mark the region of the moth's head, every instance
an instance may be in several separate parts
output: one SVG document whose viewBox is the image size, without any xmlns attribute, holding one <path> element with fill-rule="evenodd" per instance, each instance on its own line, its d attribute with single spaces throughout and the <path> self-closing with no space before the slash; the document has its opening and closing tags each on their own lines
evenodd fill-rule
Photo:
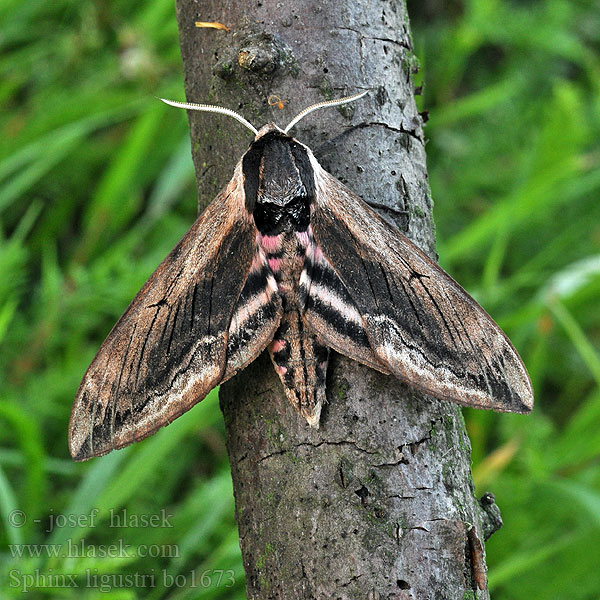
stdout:
<svg viewBox="0 0 600 600">
<path fill-rule="evenodd" d="M 273 123 L 269 123 L 264 125 L 260 128 L 256 134 L 254 139 L 251 145 L 257 141 L 261 138 L 268 134 L 274 133 L 278 134 L 282 136 L 291 137 L 283 131 L 280 127 Z"/>
</svg>

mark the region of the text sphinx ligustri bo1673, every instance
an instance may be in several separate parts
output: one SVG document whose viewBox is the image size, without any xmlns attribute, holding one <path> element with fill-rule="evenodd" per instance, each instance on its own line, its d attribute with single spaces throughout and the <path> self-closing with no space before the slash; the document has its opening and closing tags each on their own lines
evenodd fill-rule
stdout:
<svg viewBox="0 0 600 600">
<path fill-rule="evenodd" d="M 325 379 L 330 349 L 386 374 L 390 374 L 435 397 L 478 408 L 523 413 L 532 410 L 533 392 L 525 367 L 508 338 L 480 306 L 459 285 L 417 247 L 334 177 L 322 169 L 309 148 L 288 134 L 293 126 L 313 110 L 356 100 L 366 93 L 317 104 L 304 110 L 283 130 L 271 123 L 257 130 L 238 114 L 226 108 L 166 101 L 174 107 L 233 115 L 256 135 L 236 166 L 233 177 L 154 272 L 110 332 L 84 376 L 74 401 L 69 428 L 69 450 L 76 461 L 98 456 L 140 440 L 177 418 L 206 396 L 209 391 L 249 364 L 267 347 L 289 401 L 313 428 L 318 426 L 325 395 Z"/>
</svg>

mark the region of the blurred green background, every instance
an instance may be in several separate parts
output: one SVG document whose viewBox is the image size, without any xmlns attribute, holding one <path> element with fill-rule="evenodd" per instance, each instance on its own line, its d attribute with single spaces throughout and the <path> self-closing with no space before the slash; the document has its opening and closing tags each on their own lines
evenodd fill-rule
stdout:
<svg viewBox="0 0 600 600">
<path fill-rule="evenodd" d="M 195 219 L 196 199 L 187 120 L 183 111 L 166 110 L 153 95 L 184 98 L 174 5 L 163 0 L 45 1 L 3 0 L 0 4 L 0 478 L 1 555 L 0 598 L 18 598 L 24 585 L 34 584 L 33 598 L 244 598 L 244 586 L 222 422 L 215 394 L 164 430 L 144 442 L 85 464 L 73 464 L 66 449 L 66 429 L 74 391 L 105 335 L 154 268 Z M 600 99 L 600 9 L 596 0 L 413 0 L 408 3 L 424 89 L 418 105 L 430 113 L 427 148 L 441 264 L 471 292 L 509 334 L 527 364 L 536 392 L 536 408 L 529 418 L 465 410 L 473 451 L 473 470 L 477 492 L 494 491 L 506 525 L 487 542 L 490 586 L 494 599 L 590 599 L 600 597 Z M 60 588 L 62 574 L 76 574 L 100 586 L 102 574 L 129 575 L 154 574 L 154 588 L 144 592 L 133 580 L 107 579 L 108 590 Z M 130 545 L 130 557 L 49 556 L 58 543 L 98 549 L 121 539 Z M 110 510 L 148 516 L 165 507 L 168 521 L 152 527 L 108 527 Z M 33 544 L 41 555 L 13 557 L 6 544 Z M 81 523 L 56 523 L 57 515 L 83 515 Z M 180 577 L 167 591 L 163 574 Z M 180 556 L 168 556 L 176 543 Z"/>
</svg>

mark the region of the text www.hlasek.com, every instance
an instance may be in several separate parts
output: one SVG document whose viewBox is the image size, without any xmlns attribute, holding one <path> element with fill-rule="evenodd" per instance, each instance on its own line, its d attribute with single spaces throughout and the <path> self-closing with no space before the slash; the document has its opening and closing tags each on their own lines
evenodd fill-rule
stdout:
<svg viewBox="0 0 600 600">
<path fill-rule="evenodd" d="M 70 539 L 64 544 L 9 544 L 9 551 L 14 558 L 37 558 L 41 557 L 54 558 L 180 558 L 179 547 L 175 544 L 159 545 L 155 544 L 147 545 L 141 544 L 133 547 L 120 538 L 116 543 L 108 544 L 88 544 L 84 538 L 76 542 Z"/>
</svg>

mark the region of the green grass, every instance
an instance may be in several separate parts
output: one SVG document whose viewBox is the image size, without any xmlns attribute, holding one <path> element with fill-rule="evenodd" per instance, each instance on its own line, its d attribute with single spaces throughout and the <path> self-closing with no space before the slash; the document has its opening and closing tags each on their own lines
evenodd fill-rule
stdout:
<svg viewBox="0 0 600 600">
<path fill-rule="evenodd" d="M 73 464 L 66 449 L 66 426 L 74 391 L 105 334 L 157 264 L 195 218 L 196 200 L 186 116 L 160 107 L 154 95 L 181 97 L 183 87 L 175 18 L 172 2 L 23 2 L 4 0 L 0 5 L 0 343 L 0 531 L 4 544 L 82 544 L 87 549 L 122 541 L 131 546 L 126 554 L 113 557 L 12 557 L 3 545 L 1 552 L 0 598 L 19 598 L 23 574 L 55 574 L 55 580 L 39 586 L 33 598 L 244 598 L 244 588 L 222 424 L 215 395 L 147 441 L 85 464 Z M 536 392 L 536 410 L 528 417 L 465 410 L 473 451 L 476 492 L 494 491 L 506 525 L 487 542 L 490 587 L 494 598 L 581 599 L 596 598 L 600 585 L 598 562 L 600 539 L 600 224 L 600 13 L 594 0 L 412 2 L 408 3 L 424 89 L 419 105 L 430 112 L 427 148 L 441 263 L 486 307 L 514 341 L 529 369 Z M 62 575 L 105 576 L 154 574 L 154 588 L 147 593 L 109 579 L 110 592 L 59 586 Z M 161 526 L 110 527 L 111 509 L 118 514 L 152 515 L 163 507 L 170 516 Z M 20 509 L 28 520 L 19 528 L 6 523 Z M 47 532 L 57 515 L 74 517 L 70 522 Z M 230 571 L 236 584 L 229 589 L 227 574 L 217 586 L 218 570 Z M 166 592 L 163 579 L 178 576 L 177 584 Z M 162 557 L 142 557 L 146 547 L 158 550 Z"/>
</svg>

